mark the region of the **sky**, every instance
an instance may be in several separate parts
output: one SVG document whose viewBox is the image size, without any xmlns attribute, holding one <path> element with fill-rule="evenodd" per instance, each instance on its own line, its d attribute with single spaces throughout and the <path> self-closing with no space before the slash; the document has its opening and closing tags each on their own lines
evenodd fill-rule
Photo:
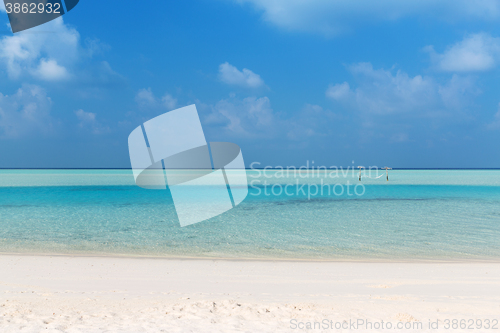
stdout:
<svg viewBox="0 0 500 333">
<path fill-rule="evenodd" d="M 207 141 L 234 142 L 240 146 L 247 167 L 284 166 L 349 166 L 356 165 L 401 168 L 500 168 L 500 0 L 307 0 L 209 0 L 165 1 L 81 0 L 74 9 L 62 17 L 30 30 L 11 34 L 5 9 L 0 1 L 0 86 L 0 168 L 129 168 L 128 134 L 143 122 L 176 108 L 196 103 Z"/>
</svg>

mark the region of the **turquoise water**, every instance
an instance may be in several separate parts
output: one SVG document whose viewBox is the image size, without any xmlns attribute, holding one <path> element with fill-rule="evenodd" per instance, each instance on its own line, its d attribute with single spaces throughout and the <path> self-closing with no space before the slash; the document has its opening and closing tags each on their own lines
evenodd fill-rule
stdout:
<svg viewBox="0 0 500 333">
<path fill-rule="evenodd" d="M 251 185 L 247 199 L 235 208 L 215 218 L 183 228 L 179 226 L 174 206 L 168 190 L 148 190 L 136 187 L 130 170 L 0 170 L 0 253 L 97 254 L 191 257 L 339 259 L 400 259 L 404 260 L 423 259 L 479 259 L 500 260 L 500 170 L 391 170 L 389 183 L 382 177 L 364 175 L 360 184 L 357 171 L 337 178 L 330 174 L 318 174 L 313 171 L 284 175 L 276 171 L 248 171 L 248 179 Z M 346 183 L 359 185 L 356 194 L 351 184 L 348 193 Z M 323 185 L 323 194 L 315 189 L 314 184 Z M 284 185 L 292 195 L 284 194 Z"/>
</svg>

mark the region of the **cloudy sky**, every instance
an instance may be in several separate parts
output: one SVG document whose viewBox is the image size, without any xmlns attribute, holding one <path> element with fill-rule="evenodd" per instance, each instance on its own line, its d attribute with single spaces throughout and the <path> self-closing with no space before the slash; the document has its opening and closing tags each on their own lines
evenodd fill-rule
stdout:
<svg viewBox="0 0 500 333">
<path fill-rule="evenodd" d="M 0 1 L 0 92 L 0 167 L 72 167 L 130 167 L 127 143 L 128 134 L 143 122 L 167 111 L 194 103 L 198 109 L 207 141 L 231 141 L 241 146 L 247 167 L 253 162 L 274 166 L 303 165 L 348 166 L 353 165 L 428 168 L 500 168 L 500 0 L 279 0 L 101 1 L 83 0 L 72 11 L 63 17 L 36 28 L 13 35 L 9 30 L 7 14 Z"/>
</svg>

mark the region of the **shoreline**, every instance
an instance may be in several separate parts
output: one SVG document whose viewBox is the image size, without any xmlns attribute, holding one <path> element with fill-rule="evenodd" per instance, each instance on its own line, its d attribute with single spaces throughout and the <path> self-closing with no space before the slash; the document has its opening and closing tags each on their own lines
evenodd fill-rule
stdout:
<svg viewBox="0 0 500 333">
<path fill-rule="evenodd" d="M 0 256 L 44 257 L 104 258 L 125 259 L 143 259 L 180 261 L 184 260 L 189 261 L 215 261 L 256 262 L 299 262 L 330 263 L 372 263 L 389 264 L 393 263 L 398 264 L 448 264 L 500 264 L 500 258 L 491 259 L 487 258 L 482 259 L 474 258 L 469 259 L 461 258 L 448 258 L 424 259 L 420 258 L 416 259 L 393 259 L 383 258 L 379 259 L 365 258 L 330 258 L 294 258 L 272 257 L 215 257 L 193 256 L 165 256 L 143 255 L 119 254 L 112 254 L 106 253 L 102 254 L 80 253 L 43 253 L 29 252 L 25 253 L 9 252 L 0 252 Z"/>
</svg>

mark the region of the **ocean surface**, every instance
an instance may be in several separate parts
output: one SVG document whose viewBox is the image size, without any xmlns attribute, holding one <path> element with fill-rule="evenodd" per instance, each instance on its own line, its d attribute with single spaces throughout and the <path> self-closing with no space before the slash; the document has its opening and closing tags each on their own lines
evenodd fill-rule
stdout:
<svg viewBox="0 0 500 333">
<path fill-rule="evenodd" d="M 223 214 L 200 223 L 181 228 L 169 190 L 149 190 L 136 187 L 131 170 L 0 170 L 0 253 L 78 254 L 177 257 L 314 259 L 353 260 L 500 260 L 500 170 L 389 170 L 389 182 L 383 172 L 364 173 L 360 183 L 357 169 L 349 172 L 316 170 L 289 172 L 277 170 L 248 170 L 249 194 L 241 204 Z"/>
</svg>

